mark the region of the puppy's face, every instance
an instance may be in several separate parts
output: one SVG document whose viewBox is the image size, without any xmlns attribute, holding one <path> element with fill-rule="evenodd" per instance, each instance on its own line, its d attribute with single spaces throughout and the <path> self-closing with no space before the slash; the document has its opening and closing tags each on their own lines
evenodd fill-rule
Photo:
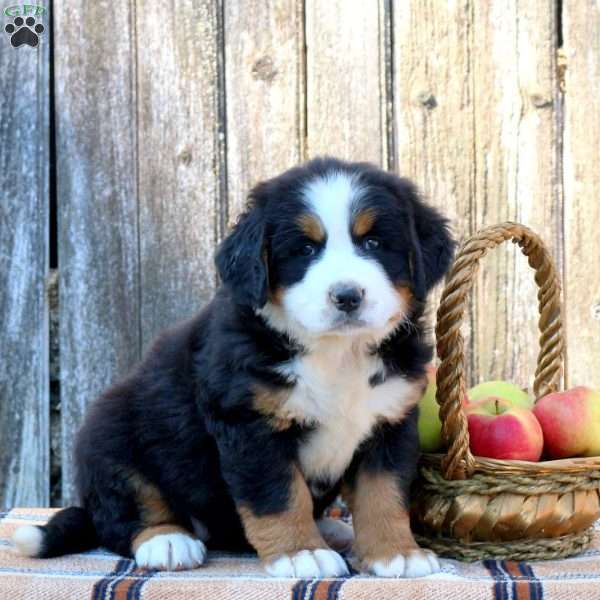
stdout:
<svg viewBox="0 0 600 600">
<path fill-rule="evenodd" d="M 427 291 L 444 273 L 449 263 L 453 246 L 446 229 L 446 222 L 435 211 L 421 203 L 410 183 L 365 164 L 343 162 L 331 159 L 318 159 L 258 186 L 252 191 L 250 208 L 217 254 L 217 265 L 225 284 L 230 286 L 240 302 L 251 304 L 262 312 L 273 325 L 294 335 L 322 336 L 366 333 L 381 338 L 408 316 L 413 302 L 423 300 Z"/>
<path fill-rule="evenodd" d="M 285 223 L 275 218 L 270 245 L 270 265 L 272 293 L 271 302 L 281 306 L 284 319 L 291 321 L 293 327 L 305 329 L 309 334 L 351 334 L 360 330 L 380 331 L 395 325 L 408 314 L 410 298 L 410 246 L 407 235 L 393 235 L 403 230 L 405 216 L 385 190 L 371 186 L 357 174 L 340 171 L 332 171 L 299 184 L 292 194 L 295 207 L 287 206 Z"/>
</svg>

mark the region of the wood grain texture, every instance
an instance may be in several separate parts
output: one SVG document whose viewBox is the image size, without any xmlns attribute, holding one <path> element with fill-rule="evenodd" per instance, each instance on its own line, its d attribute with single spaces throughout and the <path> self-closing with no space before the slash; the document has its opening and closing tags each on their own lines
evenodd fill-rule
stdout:
<svg viewBox="0 0 600 600">
<path fill-rule="evenodd" d="M 139 174 L 142 346 L 144 350 L 159 330 L 195 313 L 213 294 L 216 278 L 213 263 L 214 248 L 220 232 L 219 214 L 221 209 L 220 190 L 221 162 L 218 75 L 219 45 L 218 24 L 219 4 L 212 0 L 178 0 L 174 2 L 138 0 L 136 23 L 138 75 L 138 140 Z"/>
<path fill-rule="evenodd" d="M 307 150 L 309 157 L 326 154 L 350 160 L 366 160 L 382 166 L 387 166 L 387 130 L 384 8 L 384 0 L 360 1 L 331 0 L 326 2 L 316 0 L 306 0 L 306 22 Z"/>
<path fill-rule="evenodd" d="M 566 60 L 564 146 L 564 192 L 566 261 L 565 276 L 568 369 L 567 382 L 569 386 L 584 385 L 600 389 L 600 240 L 599 232 L 600 214 L 600 171 L 597 164 L 600 154 L 600 4 L 592 0 L 577 3 L 563 2 L 564 49 Z"/>
<path fill-rule="evenodd" d="M 413 179 L 423 193 L 425 200 L 441 210 L 451 221 L 454 237 L 459 240 L 472 233 L 471 210 L 474 188 L 474 139 L 470 35 L 471 30 L 469 1 L 465 0 L 454 3 L 441 3 L 436 0 L 422 2 L 397 2 L 393 4 L 394 53 L 393 58 L 394 154 L 391 168 L 398 174 Z M 442 285 L 430 297 L 427 314 L 429 323 L 433 328 Z M 466 348 L 470 348 L 473 310 L 470 306 L 463 328 Z M 472 353 L 466 357 L 469 362 L 468 369 L 472 373 Z"/>
<path fill-rule="evenodd" d="M 133 50 L 133 2 L 110 3 L 106 0 L 90 3 L 80 0 L 55 2 L 56 53 L 55 57 L 56 97 L 57 173 L 59 216 L 60 316 L 63 500 L 66 505 L 74 501 L 72 449 L 74 437 L 87 405 L 108 385 L 124 374 L 139 357 L 139 283 L 136 174 L 135 60 Z"/>
<path fill-rule="evenodd" d="M 473 2 L 471 13 L 472 36 L 471 59 L 473 83 L 474 123 L 474 190 L 471 216 L 475 229 L 508 220 L 520 222 L 532 228 L 551 248 L 560 271 L 562 264 L 562 211 L 559 184 L 558 142 L 559 134 L 557 115 L 558 88 L 556 76 L 556 17 L 553 3 L 543 0 L 520 3 L 514 0 L 489 3 Z M 474 320 L 476 324 L 472 347 L 474 380 L 505 379 L 531 388 L 538 350 L 537 309 L 537 290 L 531 269 L 516 247 L 508 244 L 486 258 L 475 289 Z"/>
<path fill-rule="evenodd" d="M 229 222 L 233 223 L 243 208 L 248 191 L 257 182 L 276 175 L 301 161 L 302 154 L 304 106 L 303 89 L 303 3 L 299 0 L 277 0 L 268 3 L 253 0 L 245 2 L 226 2 L 224 24 L 227 120 L 227 150 L 228 212 Z"/>
<path fill-rule="evenodd" d="M 36 49 L 26 46 L 13 49 L 3 31 L 0 43 L 0 350 L 0 507 L 47 505 L 49 501 L 49 416 L 48 309 L 44 283 L 48 272 L 49 138 L 49 40 L 47 19 L 42 19 L 48 31 Z"/>
<path fill-rule="evenodd" d="M 483 227 L 511 219 L 529 225 L 547 241 L 560 267 L 562 263 L 562 228 L 557 150 L 559 137 L 555 53 L 556 28 L 554 7 L 544 0 L 519 5 L 515 2 L 483 3 L 466 0 L 441 6 L 436 2 L 394 3 L 394 99 L 396 167 L 399 172 L 414 178 L 429 200 L 452 219 L 456 236 L 459 240 Z M 511 244 L 494 252 L 483 262 L 464 332 L 471 383 L 492 378 L 510 379 L 524 386 L 532 383 L 537 353 L 536 291 L 533 275 L 520 253 Z M 437 294 L 431 304 L 437 305 Z"/>
</svg>

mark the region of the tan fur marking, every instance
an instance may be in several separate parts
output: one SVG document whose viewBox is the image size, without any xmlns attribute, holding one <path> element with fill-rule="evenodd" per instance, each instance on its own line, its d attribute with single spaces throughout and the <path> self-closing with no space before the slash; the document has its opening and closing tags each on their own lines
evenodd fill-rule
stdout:
<svg viewBox="0 0 600 600">
<path fill-rule="evenodd" d="M 397 293 L 400 297 L 404 303 L 407 312 L 411 305 L 413 300 L 413 293 L 409 285 L 405 282 L 401 282 L 397 284 L 396 283 L 395 288 Z"/>
<path fill-rule="evenodd" d="M 344 488 L 342 493 L 352 512 L 355 535 L 354 553 L 364 563 L 370 565 L 377 561 L 388 561 L 398 554 L 405 554 L 418 548 L 410 528 L 409 514 L 403 504 L 403 500 L 392 475 L 387 473 L 368 473 L 361 471 L 358 475 L 354 489 Z"/>
<path fill-rule="evenodd" d="M 283 301 L 283 296 L 286 289 L 279 287 L 274 290 L 269 290 L 269 300 L 274 304 L 280 306 Z"/>
<path fill-rule="evenodd" d="M 240 505 L 238 508 L 247 538 L 256 550 L 262 560 L 270 560 L 284 554 L 293 554 L 304 549 L 312 550 L 320 548 L 328 548 L 319 531 L 313 519 L 313 512 L 312 499 L 304 479 L 297 468 L 295 468 L 290 490 L 288 506 L 285 511 L 274 515 L 257 517 L 248 506 Z"/>
<path fill-rule="evenodd" d="M 132 545 L 132 553 L 135 554 L 141 545 L 145 542 L 158 535 L 161 535 L 175 533 L 182 533 L 191 536 L 190 532 L 179 526 L 171 524 L 165 524 L 156 526 L 144 528 L 133 538 Z"/>
<path fill-rule="evenodd" d="M 403 281 L 393 284 L 400 301 L 400 310 L 392 316 L 389 320 L 390 323 L 398 323 L 404 320 L 410 314 L 414 297 L 413 293 L 410 287 L 410 285 Z"/>
<path fill-rule="evenodd" d="M 312 240 L 319 243 L 325 239 L 325 231 L 319 217 L 310 213 L 303 213 L 297 218 L 297 223 L 300 228 L 307 237 Z"/>
<path fill-rule="evenodd" d="M 165 524 L 173 523 L 175 518 L 165 501 L 161 493 L 158 488 L 149 482 L 141 475 L 136 473 L 130 476 L 130 482 L 133 487 L 136 498 L 141 514 L 142 519 L 144 526 L 148 527 Z"/>
<path fill-rule="evenodd" d="M 278 431 L 282 431 L 287 429 L 292 426 L 295 421 L 301 421 L 300 416 L 285 408 L 285 402 L 289 399 L 290 391 L 285 389 L 278 390 L 260 386 L 255 386 L 253 406 L 255 410 L 267 418 L 271 426 Z"/>
<path fill-rule="evenodd" d="M 368 208 L 358 213 L 353 222 L 352 229 L 354 235 L 358 237 L 363 236 L 369 232 L 373 226 L 376 219 L 376 213 L 372 208 Z"/>
</svg>

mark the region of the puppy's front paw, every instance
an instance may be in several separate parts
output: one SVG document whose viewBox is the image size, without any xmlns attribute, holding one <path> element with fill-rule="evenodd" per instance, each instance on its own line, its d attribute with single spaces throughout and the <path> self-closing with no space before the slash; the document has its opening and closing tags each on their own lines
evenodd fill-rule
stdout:
<svg viewBox="0 0 600 600">
<path fill-rule="evenodd" d="M 265 569 L 268 574 L 277 577 L 319 578 L 322 577 L 335 577 L 349 574 L 348 569 L 344 560 L 337 552 L 327 549 L 317 549 L 315 550 L 302 550 L 292 555 L 283 555 L 265 564 Z"/>
<path fill-rule="evenodd" d="M 366 565 L 366 569 L 375 575 L 382 577 L 402 577 L 409 578 L 425 576 L 440 571 L 441 567 L 437 557 L 434 553 L 428 550 L 417 549 L 412 550 L 405 554 L 398 554 L 390 560 L 378 560 Z"/>
<path fill-rule="evenodd" d="M 182 570 L 195 568 L 203 564 L 206 556 L 206 548 L 203 542 L 183 533 L 170 533 L 157 535 L 142 543 L 135 553 L 135 560 L 139 567 L 163 570 Z"/>
</svg>

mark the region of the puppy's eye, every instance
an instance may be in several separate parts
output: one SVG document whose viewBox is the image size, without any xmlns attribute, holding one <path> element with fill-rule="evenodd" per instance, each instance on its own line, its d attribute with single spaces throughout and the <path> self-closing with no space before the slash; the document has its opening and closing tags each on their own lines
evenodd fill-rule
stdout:
<svg viewBox="0 0 600 600">
<path fill-rule="evenodd" d="M 316 247 L 312 244 L 305 244 L 299 248 L 298 252 L 301 256 L 308 257 L 313 256 L 316 252 Z"/>
<path fill-rule="evenodd" d="M 373 251 L 379 249 L 381 244 L 379 239 L 375 237 L 366 237 L 362 242 L 362 247 L 367 251 Z"/>
</svg>

